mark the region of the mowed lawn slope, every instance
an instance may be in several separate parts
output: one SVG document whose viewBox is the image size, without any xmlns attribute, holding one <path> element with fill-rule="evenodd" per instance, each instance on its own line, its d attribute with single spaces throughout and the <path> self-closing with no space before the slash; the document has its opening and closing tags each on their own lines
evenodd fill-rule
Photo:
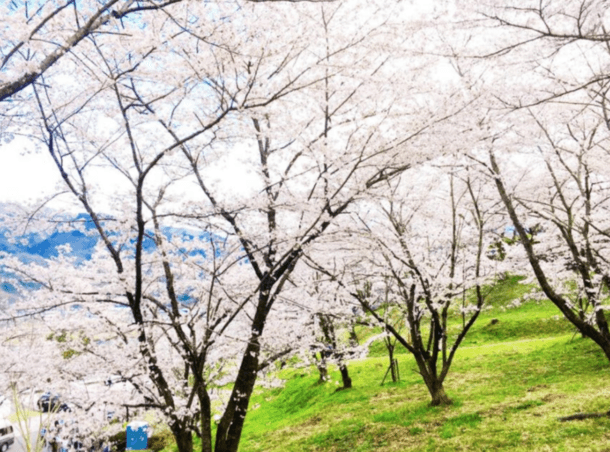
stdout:
<svg viewBox="0 0 610 452">
<path fill-rule="evenodd" d="M 261 391 L 253 398 L 240 450 L 244 452 L 333 451 L 359 452 L 372 451 L 610 451 L 610 418 L 560 422 L 556 418 L 580 412 L 605 412 L 610 410 L 610 365 L 594 343 L 577 335 L 550 302 L 527 302 L 517 308 L 505 309 L 508 303 L 530 289 L 518 283 L 518 278 L 508 278 L 489 298 L 494 308 L 483 313 L 459 352 L 444 387 L 455 403 L 449 408 L 429 408 L 429 397 L 412 358 L 406 354 L 399 354 L 401 381 L 380 386 L 388 364 L 382 343 L 370 348 L 374 357 L 350 362 L 349 369 L 355 386 L 352 390 L 334 392 L 340 379 L 338 372 L 332 373 L 333 380 L 323 385 L 317 385 L 318 376 L 315 368 L 291 369 L 280 372 L 278 376 L 286 381 L 284 388 Z"/>
<path fill-rule="evenodd" d="M 610 451 L 610 418 L 602 418 L 560 423 L 556 418 L 580 412 L 605 412 L 610 410 L 610 365 L 594 343 L 579 336 L 549 301 L 529 301 L 516 308 L 507 308 L 513 300 L 521 297 L 532 288 L 519 283 L 520 277 L 510 277 L 495 286 L 489 296 L 488 303 L 491 308 L 482 313 L 460 349 L 445 383 L 445 389 L 454 402 L 453 406 L 442 408 L 429 407 L 429 396 L 412 358 L 397 347 L 401 382 L 380 384 L 389 365 L 383 342 L 371 344 L 369 358 L 348 362 L 354 386 L 352 390 L 336 391 L 341 380 L 338 372 L 331 372 L 331 381 L 319 386 L 315 367 L 289 368 L 278 372 L 277 376 L 285 381 L 284 387 L 273 389 L 258 389 L 251 401 L 240 448 L 241 452 L 266 452 L 467 451 Z M 362 341 L 380 330 L 359 329 Z M 166 452 L 177 448 L 170 446 Z"/>
</svg>

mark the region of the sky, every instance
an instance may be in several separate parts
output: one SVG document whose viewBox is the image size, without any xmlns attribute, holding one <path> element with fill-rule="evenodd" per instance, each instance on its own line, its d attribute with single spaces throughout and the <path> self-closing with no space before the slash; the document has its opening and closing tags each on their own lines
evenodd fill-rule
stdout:
<svg viewBox="0 0 610 452">
<path fill-rule="evenodd" d="M 12 142 L 0 144 L 0 203 L 15 203 L 22 204 L 45 199 L 66 188 L 52 159 L 44 149 L 35 150 L 34 144 L 25 137 L 16 137 Z M 257 186 L 258 179 L 249 169 L 244 162 L 222 159 L 208 167 L 206 180 L 216 184 L 221 193 L 230 192 L 241 195 L 251 192 L 253 186 Z M 102 171 L 98 169 L 97 176 L 88 179 L 101 187 L 104 193 L 111 194 L 125 185 L 125 180 L 121 175 L 120 179 L 111 180 L 117 176 L 115 171 Z M 201 190 L 191 182 L 175 185 L 182 198 L 201 200 Z M 46 207 L 64 211 L 77 209 L 76 213 L 83 211 L 71 201 L 75 198 L 66 194 L 62 203 L 61 199 L 56 199 Z M 104 197 L 98 199 L 97 206 L 107 213 L 112 213 L 113 206 L 104 201 Z M 98 203 L 102 198 L 102 204 Z"/>
<path fill-rule="evenodd" d="M 16 136 L 13 141 L 7 144 L 5 143 L 0 146 L 0 202 L 15 202 L 20 203 L 37 198 L 53 192 L 60 178 L 49 155 L 42 152 L 34 152 L 34 146 L 25 138 Z"/>
</svg>

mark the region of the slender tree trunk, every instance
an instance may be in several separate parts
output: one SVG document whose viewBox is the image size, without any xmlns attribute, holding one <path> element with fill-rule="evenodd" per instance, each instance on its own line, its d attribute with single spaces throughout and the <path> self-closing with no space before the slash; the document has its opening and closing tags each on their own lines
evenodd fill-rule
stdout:
<svg viewBox="0 0 610 452">
<path fill-rule="evenodd" d="M 343 385 L 342 389 L 351 389 L 352 387 L 352 381 L 349 375 L 347 366 L 343 363 L 339 364 L 339 368 L 342 378 Z"/>
<path fill-rule="evenodd" d="M 349 330 L 349 336 L 350 346 L 355 347 L 359 345 L 359 339 L 355 330 L 355 326 L 356 325 L 352 324 Z"/>
<path fill-rule="evenodd" d="M 397 374 L 394 361 L 393 355 L 395 347 L 395 344 L 392 343 L 390 338 L 386 336 L 385 340 L 385 344 L 388 352 L 390 369 L 391 374 L 392 382 L 396 383 L 397 381 Z"/>
<path fill-rule="evenodd" d="M 343 385 L 341 389 L 348 389 L 352 388 L 352 381 L 349 375 L 348 369 L 343 359 L 343 353 L 337 351 L 337 344 L 334 326 L 331 318 L 323 314 L 319 314 L 318 316 L 326 345 L 330 347 L 330 352 L 322 351 L 321 354 L 324 360 L 324 354 L 328 353 L 331 357 L 335 359 L 338 365 L 342 378 Z"/>
<path fill-rule="evenodd" d="M 534 242 L 528 237 L 524 226 L 518 216 L 512 201 L 505 188 L 500 175 L 500 171 L 492 151 L 490 151 L 489 156 L 492 169 L 496 173 L 495 182 L 498 191 L 508 214 L 517 232 L 521 238 L 520 242 L 524 248 L 533 271 L 544 294 L 560 309 L 566 319 L 572 323 L 579 331 L 584 336 L 590 338 L 601 347 L 610 362 L 610 331 L 603 310 L 599 310 L 596 314 L 596 324 L 599 330 L 587 322 L 582 320 L 577 312 L 574 311 L 567 300 L 553 289 L 540 263 L 539 257 L 535 252 L 533 246 Z M 583 282 L 587 283 L 588 275 L 584 274 L 583 278 Z"/>
<path fill-rule="evenodd" d="M 319 377 L 318 384 L 322 384 L 328 381 L 328 371 L 325 356 L 323 350 L 320 354 L 320 359 L 318 360 L 316 352 L 313 354 L 317 369 L 319 373 Z"/>
</svg>

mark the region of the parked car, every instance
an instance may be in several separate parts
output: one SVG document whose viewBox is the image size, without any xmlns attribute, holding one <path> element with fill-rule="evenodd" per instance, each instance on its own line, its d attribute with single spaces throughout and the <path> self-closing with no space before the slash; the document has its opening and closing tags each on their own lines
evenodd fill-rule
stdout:
<svg viewBox="0 0 610 452">
<path fill-rule="evenodd" d="M 12 425 L 5 423 L 0 423 L 0 451 L 5 452 L 8 450 L 9 446 L 13 444 L 15 440 L 14 439 L 14 433 Z"/>
<path fill-rule="evenodd" d="M 61 401 L 61 396 L 58 394 L 54 394 L 50 392 L 46 392 L 40 396 L 37 402 L 38 409 L 43 412 L 57 412 L 55 411 L 71 412 L 72 410 L 68 404 Z"/>
</svg>

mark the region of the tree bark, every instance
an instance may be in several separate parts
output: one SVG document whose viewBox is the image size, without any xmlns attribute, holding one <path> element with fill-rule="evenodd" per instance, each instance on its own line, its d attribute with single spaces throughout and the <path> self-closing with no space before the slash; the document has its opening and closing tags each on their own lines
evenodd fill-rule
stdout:
<svg viewBox="0 0 610 452">
<path fill-rule="evenodd" d="M 356 325 L 352 324 L 349 331 L 349 336 L 350 346 L 355 347 L 359 345 L 359 339 L 355 330 L 355 326 Z"/>
<path fill-rule="evenodd" d="M 453 402 L 446 394 L 442 383 L 437 382 L 431 386 L 433 387 L 428 387 L 432 399 L 431 406 L 448 406 L 453 404 Z"/>
<path fill-rule="evenodd" d="M 340 364 L 339 368 L 342 378 L 343 385 L 342 389 L 351 389 L 352 387 L 352 381 L 349 375 L 347 366 L 344 364 Z"/>
<path fill-rule="evenodd" d="M 260 347 L 258 340 L 258 335 L 253 335 L 244 354 L 231 397 L 217 430 L 215 452 L 237 452 L 249 403 L 257 376 L 258 358 Z"/>
<path fill-rule="evenodd" d="M 178 423 L 174 423 L 170 428 L 175 439 L 178 452 L 193 452 L 193 441 L 192 434 L 191 430 Z"/>
<path fill-rule="evenodd" d="M 512 201 L 502 181 L 500 171 L 492 151 L 489 154 L 491 167 L 495 174 L 495 184 L 508 214 L 516 230 L 520 237 L 520 241 L 526 252 L 529 262 L 542 290 L 549 300 L 555 304 L 563 314 L 565 318 L 573 324 L 583 336 L 591 338 L 596 343 L 600 346 L 609 361 L 610 361 L 610 332 L 602 309 L 597 313 L 596 322 L 599 330 L 587 322 L 582 320 L 577 313 L 573 311 L 568 302 L 558 293 L 553 288 L 540 264 L 540 260 L 533 247 L 533 241 L 529 238 L 524 226 L 518 216 Z"/>
<path fill-rule="evenodd" d="M 211 401 L 206 388 L 201 388 L 198 395 L 200 401 L 201 417 L 200 421 L 201 425 L 201 452 L 212 452 L 213 449 L 212 444 L 212 435 L 211 424 L 212 420 L 211 411 Z"/>
<path fill-rule="evenodd" d="M 416 362 L 431 397 L 431 406 L 445 406 L 452 405 L 453 401 L 446 395 L 443 385 L 443 380 L 445 379 L 438 376 L 435 363 L 427 362 L 423 356 L 419 355 L 415 355 Z"/>
<path fill-rule="evenodd" d="M 388 353 L 390 369 L 391 374 L 392 382 L 396 383 L 397 381 L 397 374 L 395 366 L 394 358 L 394 354 L 395 344 L 392 343 L 390 338 L 389 337 L 385 337 L 385 343 Z"/>
<path fill-rule="evenodd" d="M 269 301 L 268 294 L 275 281 L 267 281 L 267 285 L 262 287 L 256 312 L 252 324 L 251 334 L 239 368 L 231 396 L 217 429 L 216 436 L 215 452 L 237 452 L 249 403 L 257 377 L 259 364 L 260 346 L 259 338 L 263 333 L 268 312 L 267 308 Z"/>
<path fill-rule="evenodd" d="M 320 354 L 320 359 L 318 360 L 316 353 L 313 354 L 317 369 L 319 373 L 319 377 L 318 384 L 322 384 L 328 381 L 328 371 L 324 354 L 323 350 Z"/>
<path fill-rule="evenodd" d="M 342 378 L 343 385 L 341 389 L 348 389 L 352 388 L 352 381 L 349 375 L 348 369 L 343 359 L 343 353 L 337 351 L 337 343 L 335 331 L 332 319 L 324 314 L 318 314 L 321 329 L 323 333 L 325 345 L 331 348 L 327 351 L 325 350 L 321 351 L 322 360 L 325 365 L 325 354 L 335 359 L 339 368 Z"/>
</svg>

